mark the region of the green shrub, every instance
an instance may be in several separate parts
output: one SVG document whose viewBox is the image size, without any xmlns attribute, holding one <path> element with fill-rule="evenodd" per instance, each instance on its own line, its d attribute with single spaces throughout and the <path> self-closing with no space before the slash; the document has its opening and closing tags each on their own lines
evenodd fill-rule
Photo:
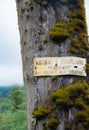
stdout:
<svg viewBox="0 0 89 130">
<path fill-rule="evenodd" d="M 51 30 L 50 33 L 50 38 L 53 40 L 58 42 L 62 42 L 66 40 L 69 36 L 69 34 L 67 28 L 67 24 L 64 22 L 57 22 Z"/>
<path fill-rule="evenodd" d="M 54 118 L 52 118 L 49 120 L 48 121 L 47 126 L 52 129 L 56 129 L 56 128 L 59 123 L 58 119 L 53 117 Z"/>
<path fill-rule="evenodd" d="M 41 119 L 48 115 L 51 111 L 49 110 L 47 110 L 49 109 L 41 106 L 38 106 L 33 112 L 33 116 L 38 119 Z"/>
</svg>

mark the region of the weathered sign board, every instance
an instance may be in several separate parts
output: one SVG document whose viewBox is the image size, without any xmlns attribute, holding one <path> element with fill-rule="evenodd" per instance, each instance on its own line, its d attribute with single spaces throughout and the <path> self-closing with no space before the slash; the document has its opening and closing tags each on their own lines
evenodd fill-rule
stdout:
<svg viewBox="0 0 89 130">
<path fill-rule="evenodd" d="M 85 67 L 86 63 L 86 59 L 85 58 L 73 57 L 44 57 L 40 58 L 34 58 L 34 76 L 47 76 L 62 75 L 73 75 L 86 76 Z"/>
</svg>

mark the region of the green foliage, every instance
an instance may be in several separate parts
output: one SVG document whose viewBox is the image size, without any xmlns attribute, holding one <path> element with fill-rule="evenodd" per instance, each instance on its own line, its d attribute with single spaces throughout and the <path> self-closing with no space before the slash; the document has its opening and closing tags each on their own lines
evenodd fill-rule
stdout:
<svg viewBox="0 0 89 130">
<path fill-rule="evenodd" d="M 0 130 L 27 130 L 26 117 L 26 110 L 20 111 L 22 110 L 18 110 L 14 112 L 14 113 L 10 111 L 8 111 L 5 113 L 3 113 L 0 119 Z"/>
<path fill-rule="evenodd" d="M 11 91 L 10 96 L 12 102 L 13 108 L 14 111 L 18 109 L 20 109 L 20 105 L 22 104 L 23 100 L 23 93 L 19 87 L 18 86 L 14 86 L 16 87 L 13 87 Z"/>
<path fill-rule="evenodd" d="M 59 120 L 56 118 L 53 117 L 49 120 L 48 121 L 47 126 L 53 130 L 53 129 L 57 129 L 56 128 L 59 123 Z"/>
<path fill-rule="evenodd" d="M 89 94 L 89 86 L 86 81 L 82 81 L 81 83 L 81 81 L 77 81 L 76 83 L 70 85 L 65 87 L 66 88 L 61 88 L 54 92 L 53 92 L 51 96 L 53 101 L 56 103 L 61 110 L 68 110 L 70 108 L 74 107 L 78 109 L 78 110 L 85 109 L 87 106 L 87 97 Z"/>
<path fill-rule="evenodd" d="M 9 96 L 1 97 L 0 100 L 0 130 L 27 130 L 27 124 L 26 117 L 27 119 L 26 114 L 26 104 L 25 95 L 25 91 L 23 90 L 21 90 L 23 94 L 23 102 L 20 104 L 19 109 L 14 110 L 16 111 L 12 111 L 11 106 L 13 105 L 11 101 L 12 99 L 12 98 L 10 99 L 11 96 L 7 95 Z"/>
<path fill-rule="evenodd" d="M 11 91 L 11 87 L 0 87 L 0 97 L 7 97 L 10 91 Z"/>
<path fill-rule="evenodd" d="M 51 30 L 50 33 L 50 38 L 55 41 L 60 42 L 62 42 L 66 40 L 69 36 L 69 34 L 67 28 L 67 23 L 63 22 L 57 22 Z"/>
<path fill-rule="evenodd" d="M 47 108 L 42 106 L 38 106 L 33 112 L 33 116 L 39 120 L 43 118 L 48 115 L 51 111 Z"/>
<path fill-rule="evenodd" d="M 2 113 L 7 111 L 8 110 L 12 109 L 11 108 L 11 101 L 9 97 L 7 97 L 9 96 L 5 97 L 4 96 L 0 98 L 0 112 L 2 112 Z"/>
</svg>

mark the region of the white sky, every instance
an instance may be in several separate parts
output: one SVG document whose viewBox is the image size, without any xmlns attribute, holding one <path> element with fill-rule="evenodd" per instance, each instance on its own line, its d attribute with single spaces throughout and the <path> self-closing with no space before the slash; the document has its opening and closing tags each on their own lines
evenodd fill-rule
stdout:
<svg viewBox="0 0 89 130">
<path fill-rule="evenodd" d="M 22 85 L 23 84 L 22 71 L 21 59 L 20 46 L 19 34 L 17 20 L 17 14 L 16 9 L 15 0 L 0 0 L 0 86 L 4 86 L 18 84 Z M 89 0 L 85 0 L 86 9 L 87 21 L 87 25 L 89 25 L 89 14 L 88 16 L 89 8 Z"/>
<path fill-rule="evenodd" d="M 20 46 L 19 34 L 17 20 L 17 14 L 16 9 L 15 0 L 0 0 L 0 86 L 3 86 L 17 84 L 23 84 L 22 71 L 21 59 Z"/>
</svg>

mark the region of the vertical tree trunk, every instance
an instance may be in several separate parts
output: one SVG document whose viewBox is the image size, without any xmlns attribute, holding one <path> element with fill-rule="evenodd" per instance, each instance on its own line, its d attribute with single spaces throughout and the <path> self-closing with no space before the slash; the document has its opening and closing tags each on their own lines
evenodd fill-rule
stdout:
<svg viewBox="0 0 89 130">
<path fill-rule="evenodd" d="M 82 0 L 42 0 L 44 1 L 38 0 L 16 0 L 18 16 L 18 21 L 20 34 L 21 46 L 22 59 L 23 69 L 23 73 L 24 83 L 26 91 L 27 103 L 27 112 L 28 126 L 28 130 L 43 130 L 43 123 L 45 122 L 40 121 L 35 124 L 33 128 L 32 123 L 32 113 L 35 107 L 37 106 L 41 106 L 45 105 L 45 101 L 50 98 L 50 95 L 52 91 L 56 90 L 61 87 L 66 86 L 70 84 L 79 79 L 81 80 L 83 79 L 87 79 L 87 77 L 77 76 L 58 76 L 55 81 L 51 79 L 54 78 L 49 76 L 45 77 L 34 77 L 33 73 L 34 67 L 34 58 L 37 57 L 51 57 L 72 56 L 78 56 L 82 57 L 87 58 L 88 47 L 87 44 L 87 38 L 84 39 L 80 38 L 80 34 L 83 38 L 83 34 L 86 38 L 85 34 L 87 35 L 86 27 L 85 14 L 84 5 L 84 1 Z M 67 24 L 69 35 L 70 36 L 63 41 L 62 42 L 58 41 L 57 42 L 53 39 L 51 39 L 49 35 L 51 30 L 55 24 L 57 22 L 64 22 Z M 72 38 L 76 39 L 78 43 L 78 46 L 71 43 L 71 39 L 73 40 Z M 60 127 L 56 128 L 59 130 L 64 130 L 63 122 L 62 121 Z M 74 21 L 75 23 L 72 22 Z"/>
</svg>

